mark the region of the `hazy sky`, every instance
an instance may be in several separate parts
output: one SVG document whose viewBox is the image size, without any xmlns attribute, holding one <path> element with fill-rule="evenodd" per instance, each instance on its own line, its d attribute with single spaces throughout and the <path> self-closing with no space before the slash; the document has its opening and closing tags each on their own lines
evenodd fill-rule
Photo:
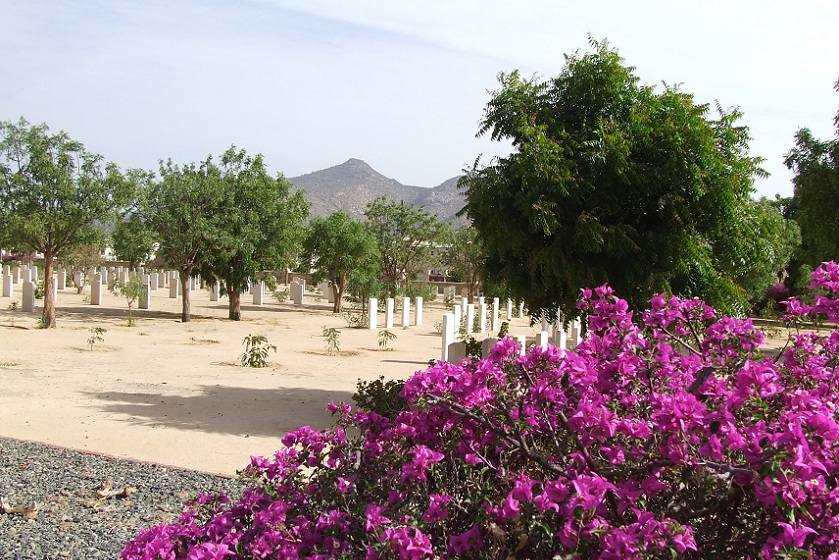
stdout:
<svg viewBox="0 0 839 560">
<path fill-rule="evenodd" d="M 485 162 L 509 149 L 474 135 L 498 73 L 519 69 L 524 76 L 556 77 L 564 65 L 563 53 L 587 48 L 587 37 L 609 40 L 645 84 L 678 83 L 698 101 L 740 107 L 753 136 L 752 154 L 764 157 L 772 178 L 756 183 L 760 195 L 791 194 L 790 174 L 782 163 L 798 127 L 809 127 L 820 139 L 832 138 L 839 96 L 832 88 L 839 74 L 839 3 L 834 0 L 782 1 L 556 1 L 426 0 L 421 2 L 379 1 L 194 0 L 90 1 L 0 0 L 0 120 L 46 122 L 53 131 L 63 130 L 122 167 L 156 169 L 159 158 L 184 164 L 221 154 L 230 144 L 264 154 L 270 170 L 292 177 L 360 158 L 387 176 L 409 185 L 433 187 L 458 174 L 481 154 Z"/>
</svg>

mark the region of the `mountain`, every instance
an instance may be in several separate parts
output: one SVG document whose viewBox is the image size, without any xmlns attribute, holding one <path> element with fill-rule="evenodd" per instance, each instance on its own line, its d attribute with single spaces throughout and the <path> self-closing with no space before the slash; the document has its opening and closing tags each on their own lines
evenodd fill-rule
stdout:
<svg viewBox="0 0 839 560">
<path fill-rule="evenodd" d="M 454 216 L 465 204 L 463 194 L 457 190 L 458 176 L 450 179 L 435 187 L 431 188 L 404 185 L 377 172 L 364 161 L 357 159 L 350 159 L 343 164 L 288 179 L 296 190 L 303 189 L 306 197 L 311 203 L 311 215 L 324 217 L 340 209 L 355 218 L 362 219 L 367 203 L 380 196 L 421 206 L 429 213 L 438 215 L 441 219 L 455 223 L 464 223 L 465 219 Z"/>
</svg>

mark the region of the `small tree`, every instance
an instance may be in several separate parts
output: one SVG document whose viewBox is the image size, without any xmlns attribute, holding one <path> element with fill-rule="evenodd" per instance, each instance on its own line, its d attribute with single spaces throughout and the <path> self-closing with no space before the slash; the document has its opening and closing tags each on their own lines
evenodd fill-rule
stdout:
<svg viewBox="0 0 839 560">
<path fill-rule="evenodd" d="M 143 285 L 141 279 L 136 275 L 131 275 L 127 282 L 122 282 L 118 280 L 114 281 L 110 288 L 111 292 L 119 297 L 123 297 L 126 301 L 128 310 L 128 327 L 134 326 L 134 319 L 132 316 L 132 309 L 137 301 L 141 298 L 146 296 L 146 286 Z"/>
<path fill-rule="evenodd" d="M 330 281 L 334 299 L 333 313 L 341 313 L 343 306 L 343 301 L 347 288 L 347 284 L 355 279 L 362 281 L 377 274 L 379 270 L 379 254 L 373 234 L 362 222 L 355 220 L 345 213 L 338 211 L 325 218 L 315 218 L 309 226 L 307 236 L 303 243 L 300 270 L 307 272 L 311 271 L 313 284 L 326 279 Z"/>
<path fill-rule="evenodd" d="M 102 255 L 104 248 L 104 240 L 103 236 L 99 235 L 96 240 L 80 243 L 73 246 L 66 252 L 61 260 L 69 275 L 78 293 L 82 293 L 86 284 L 88 278 L 96 268 L 101 266 L 104 261 Z"/>
<path fill-rule="evenodd" d="M 365 213 L 378 245 L 387 292 L 390 297 L 395 297 L 398 288 L 403 288 L 414 275 L 424 268 L 431 268 L 439 262 L 434 255 L 435 247 L 447 238 L 450 228 L 435 215 L 431 215 L 422 208 L 389 199 L 385 197 L 378 197 L 367 205 Z"/>
<path fill-rule="evenodd" d="M 458 280 L 467 284 L 469 302 L 473 300 L 477 288 L 481 285 L 484 260 L 483 248 L 477 237 L 477 230 L 470 226 L 461 226 L 453 232 L 450 244 L 443 253 L 442 263 L 448 270 L 449 274 L 453 276 Z"/>
</svg>

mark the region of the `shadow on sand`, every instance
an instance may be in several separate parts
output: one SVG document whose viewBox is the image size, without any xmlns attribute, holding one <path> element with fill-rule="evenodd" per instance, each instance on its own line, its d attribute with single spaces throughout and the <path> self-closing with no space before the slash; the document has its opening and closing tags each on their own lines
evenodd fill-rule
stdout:
<svg viewBox="0 0 839 560">
<path fill-rule="evenodd" d="M 107 392 L 85 393 L 97 403 L 92 405 L 105 412 L 128 416 L 123 421 L 146 426 L 165 426 L 173 428 L 223 434 L 280 437 L 289 431 L 300 427 L 307 418 L 315 429 L 325 428 L 332 425 L 333 420 L 326 407 L 329 402 L 352 402 L 352 392 L 297 388 L 287 389 L 254 389 L 250 388 L 206 385 L 199 387 L 203 394 L 186 396 L 144 392 Z"/>
</svg>

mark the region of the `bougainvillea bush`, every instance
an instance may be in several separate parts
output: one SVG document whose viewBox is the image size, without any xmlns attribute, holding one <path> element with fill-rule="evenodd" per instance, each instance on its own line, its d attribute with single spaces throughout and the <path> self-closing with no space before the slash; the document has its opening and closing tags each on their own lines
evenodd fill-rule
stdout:
<svg viewBox="0 0 839 560">
<path fill-rule="evenodd" d="M 206 495 L 176 523 L 146 530 L 124 548 L 123 559 L 332 558 L 494 558 L 616 559 L 639 558 L 806 558 L 839 560 L 839 427 L 837 423 L 837 330 L 823 337 L 795 330 L 795 321 L 808 314 L 822 313 L 835 322 L 839 313 L 838 300 L 823 294 L 839 292 L 839 266 L 827 262 L 814 273 L 813 287 L 820 291 L 812 308 L 791 300 L 788 305 L 791 334 L 787 347 L 771 354 L 760 349 L 764 338 L 749 321 L 718 316 L 702 302 L 660 295 L 651 301 L 650 309 L 637 316 L 607 286 L 584 292 L 580 305 L 588 319 L 588 337 L 572 352 L 534 349 L 523 356 L 509 337 L 497 343 L 488 359 L 455 364 L 440 362 L 407 380 L 403 392 L 408 408 L 391 417 L 330 403 L 338 421 L 330 430 L 317 431 L 305 426 L 283 437 L 283 447 L 271 458 L 255 458 L 243 474 L 254 485 L 237 502 Z"/>
</svg>

